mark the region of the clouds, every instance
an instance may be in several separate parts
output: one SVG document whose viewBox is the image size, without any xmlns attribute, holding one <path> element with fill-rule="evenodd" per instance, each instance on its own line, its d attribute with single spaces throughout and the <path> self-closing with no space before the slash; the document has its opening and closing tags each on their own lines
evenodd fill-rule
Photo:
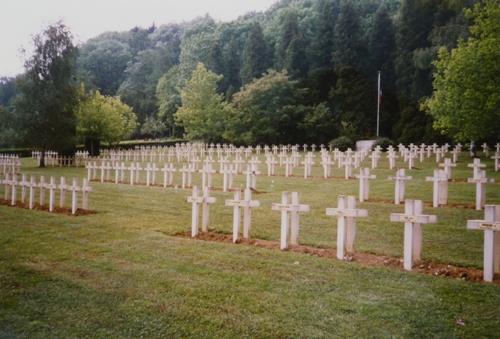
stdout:
<svg viewBox="0 0 500 339">
<path fill-rule="evenodd" d="M 82 42 L 105 31 L 118 31 L 127 30 L 135 26 L 147 27 L 154 23 L 158 25 L 174 22 L 187 21 L 207 13 L 216 19 L 225 21 L 234 19 L 250 11 L 261 11 L 266 9 L 277 0 L 148 0 L 71 0 L 16 0 L 2 2 L 0 14 L 0 42 L 2 46 L 0 50 L 0 76 L 12 76 L 23 71 L 23 61 L 19 49 L 24 46 L 30 55 L 31 35 L 40 31 L 49 24 L 61 20 L 70 27 L 75 37 L 75 42 Z"/>
</svg>

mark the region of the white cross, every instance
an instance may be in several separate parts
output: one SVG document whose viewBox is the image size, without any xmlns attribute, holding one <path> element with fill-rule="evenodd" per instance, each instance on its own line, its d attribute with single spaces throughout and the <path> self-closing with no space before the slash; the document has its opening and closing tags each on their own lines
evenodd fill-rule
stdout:
<svg viewBox="0 0 500 339">
<path fill-rule="evenodd" d="M 404 222 L 404 269 L 410 271 L 415 264 L 421 260 L 422 238 L 422 231 L 421 224 L 437 223 L 437 217 L 434 215 L 422 215 L 423 207 L 422 200 L 409 200 L 409 199 L 405 201 L 405 210 L 403 214 L 399 213 L 391 213 L 390 217 L 390 221 L 395 222 Z"/>
<path fill-rule="evenodd" d="M 212 174 L 216 173 L 216 172 L 213 168 L 212 170 L 212 166 L 210 163 L 206 163 L 202 166 L 204 167 L 199 171 L 201 173 L 202 177 L 202 187 L 207 187 L 212 188 Z"/>
<path fill-rule="evenodd" d="M 251 200 L 251 190 L 247 188 L 244 192 L 244 199 L 241 199 L 241 193 L 238 189 L 234 195 L 234 199 L 225 201 L 225 206 L 233 206 L 233 242 L 237 242 L 239 239 L 239 233 L 241 217 L 241 210 L 243 210 L 243 239 L 249 239 L 250 230 L 251 224 L 251 208 L 257 207 L 261 206 L 260 205 L 259 201 Z"/>
<path fill-rule="evenodd" d="M 398 157 L 395 151 L 389 151 L 387 155 L 387 157 L 389 160 L 389 167 L 390 169 L 394 169 L 395 165 L 396 158 Z"/>
<path fill-rule="evenodd" d="M 484 230 L 484 238 L 483 277 L 485 281 L 493 282 L 495 273 L 500 273 L 500 205 L 485 205 L 484 220 L 467 220 L 467 228 L 475 230 Z"/>
<path fill-rule="evenodd" d="M 407 180 L 411 180 L 413 176 L 405 176 L 405 169 L 401 169 L 397 170 L 396 174 L 397 175 L 388 177 L 388 180 L 394 180 L 395 182 L 395 193 L 394 198 L 395 204 L 400 204 L 402 200 L 403 201 L 404 201 L 405 191 L 405 184 Z"/>
<path fill-rule="evenodd" d="M 284 161 L 283 162 L 285 166 L 285 177 L 293 176 L 293 167 L 294 163 L 292 158 L 285 157 Z"/>
<path fill-rule="evenodd" d="M 35 194 L 35 190 L 38 186 L 38 185 L 35 180 L 35 177 L 33 176 L 30 177 L 29 190 L 29 209 L 33 209 L 34 208 Z"/>
<path fill-rule="evenodd" d="M 58 185 L 59 193 L 59 199 L 60 199 L 59 203 L 59 207 L 62 208 L 64 207 L 65 201 L 65 193 L 68 188 L 70 188 L 66 185 L 66 181 L 65 177 L 61 177 L 60 180 L 60 184 Z"/>
<path fill-rule="evenodd" d="M 452 177 L 452 168 L 457 166 L 453 163 L 452 162 L 450 158 L 445 158 L 444 161 L 444 163 L 440 163 L 439 166 L 439 167 L 443 167 L 446 175 L 447 175 L 448 179 L 451 179 Z"/>
<path fill-rule="evenodd" d="M 310 210 L 309 205 L 299 204 L 299 197 L 298 192 L 292 192 L 291 197 L 291 201 L 289 201 L 289 192 L 283 192 L 282 195 L 281 203 L 272 203 L 272 210 L 279 211 L 281 212 L 281 229 L 280 250 L 288 249 L 289 237 L 291 245 L 298 245 L 299 221 L 299 212 L 309 212 Z"/>
<path fill-rule="evenodd" d="M 49 190 L 49 212 L 53 212 L 55 203 L 55 191 L 57 188 L 57 184 L 55 183 L 55 179 L 52 175 L 50 178 L 50 182 L 49 183 L 45 185 L 45 188 Z"/>
<path fill-rule="evenodd" d="M 494 168 L 495 172 L 499 171 L 500 169 L 500 153 L 498 152 L 496 152 L 494 156 L 490 158 L 494 160 Z"/>
<path fill-rule="evenodd" d="M 494 183 L 495 181 L 494 179 L 490 179 L 486 178 L 486 173 L 484 170 L 480 170 L 475 177 L 467 179 L 467 182 L 476 184 L 476 191 L 475 202 L 476 210 L 481 210 L 483 207 L 485 203 L 485 198 L 486 194 L 485 185 L 487 183 Z"/>
<path fill-rule="evenodd" d="M 378 162 L 380 158 L 380 155 L 378 151 L 373 151 L 370 156 L 371 160 L 371 168 L 374 169 L 378 167 Z"/>
<path fill-rule="evenodd" d="M 81 189 L 82 193 L 82 208 L 83 210 L 87 210 L 89 209 L 88 204 L 88 196 L 90 191 L 91 193 L 92 189 L 90 185 L 89 187 L 88 181 L 84 177 Z"/>
<path fill-rule="evenodd" d="M 191 196 L 187 198 L 187 202 L 192 203 L 192 218 L 191 233 L 192 237 L 197 237 L 199 229 L 198 227 L 199 221 L 199 210 L 200 204 L 202 207 L 202 232 L 208 232 L 209 212 L 209 204 L 212 204 L 216 202 L 216 198 L 209 196 L 209 188 L 205 187 L 203 190 L 203 195 L 201 196 L 199 195 L 199 191 L 197 186 L 193 186 L 193 192 Z"/>
<path fill-rule="evenodd" d="M 489 148 L 487 144 L 485 143 L 483 143 L 481 147 L 483 148 L 483 152 L 487 158 L 489 155 Z"/>
<path fill-rule="evenodd" d="M 485 164 L 481 164 L 481 160 L 478 158 L 474 158 L 473 163 L 467 165 L 468 167 L 473 168 L 473 177 L 476 177 L 481 169 L 481 168 L 485 168 L 486 166 Z"/>
<path fill-rule="evenodd" d="M 348 178 L 352 177 L 352 159 L 350 155 L 345 155 L 345 158 L 342 164 L 345 166 L 345 179 L 350 179 Z"/>
<path fill-rule="evenodd" d="M 45 184 L 46 186 L 45 178 L 44 176 L 40 176 L 40 181 L 38 186 L 39 190 L 39 203 L 42 208 L 45 204 Z"/>
<path fill-rule="evenodd" d="M 304 166 L 304 178 L 307 179 L 312 173 L 312 167 L 314 164 L 314 160 L 313 160 L 311 155 L 307 155 L 302 163 Z"/>
<path fill-rule="evenodd" d="M 435 169 L 433 177 L 426 177 L 426 181 L 433 181 L 433 207 L 437 208 L 441 205 L 446 205 L 448 200 L 448 178 L 443 170 Z"/>
<path fill-rule="evenodd" d="M 165 163 L 163 169 L 162 168 L 163 176 L 163 187 L 165 188 L 168 186 L 172 186 L 173 184 L 173 175 L 176 170 L 174 167 L 173 163 Z"/>
<path fill-rule="evenodd" d="M 337 208 L 326 208 L 326 216 L 337 216 L 337 258 L 342 261 L 345 257 L 346 252 L 352 253 L 354 250 L 354 243 L 356 231 L 356 217 L 367 217 L 368 213 L 367 210 L 361 209 L 356 209 L 356 200 L 354 196 L 344 196 L 342 195 L 338 197 L 338 204 Z"/>
<path fill-rule="evenodd" d="M 266 158 L 267 172 L 268 176 L 274 176 L 275 174 L 275 167 L 277 164 L 278 163 L 274 157 L 275 156 L 270 155 Z"/>
<path fill-rule="evenodd" d="M 370 175 L 370 169 L 368 168 L 361 168 L 360 171 L 359 175 L 355 175 L 357 176 L 355 177 L 359 179 L 359 201 L 362 202 L 369 199 L 369 180 L 374 179 L 377 177 L 374 175 Z"/>
<path fill-rule="evenodd" d="M 77 208 L 77 192 L 81 190 L 81 186 L 80 188 L 77 184 L 77 179 L 75 178 L 72 179 L 72 184 L 69 188 L 69 189 L 72 193 L 72 203 L 71 212 L 73 215 L 76 214 Z"/>
</svg>

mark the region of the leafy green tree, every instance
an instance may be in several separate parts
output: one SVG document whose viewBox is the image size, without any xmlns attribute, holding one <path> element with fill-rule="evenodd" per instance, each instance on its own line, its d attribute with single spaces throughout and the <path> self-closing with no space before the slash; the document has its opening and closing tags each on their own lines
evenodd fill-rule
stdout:
<svg viewBox="0 0 500 339">
<path fill-rule="evenodd" d="M 116 143 L 130 136 L 134 132 L 137 127 L 137 118 L 131 107 L 121 102 L 119 98 L 101 95 L 97 90 L 81 101 L 76 109 L 75 114 L 77 118 L 77 125 L 76 129 L 78 137 L 82 140 L 84 140 L 89 152 L 94 155 L 98 152 L 99 144 L 102 141 L 112 144 Z"/>
<path fill-rule="evenodd" d="M 262 75 L 267 69 L 268 62 L 267 59 L 266 43 L 264 37 L 260 24 L 256 22 L 252 24 L 245 42 L 242 59 L 241 78 L 242 83 L 245 84 Z"/>
<path fill-rule="evenodd" d="M 279 38 L 277 48 L 277 59 L 280 69 L 285 70 L 292 76 L 297 77 L 304 76 L 307 72 L 307 60 L 305 52 L 306 48 L 306 43 L 303 35 L 300 29 L 297 14 L 295 11 L 290 9 L 290 10 L 285 11 L 281 19 L 281 30 L 279 34 Z"/>
<path fill-rule="evenodd" d="M 305 114 L 304 119 L 300 126 L 306 138 L 306 142 L 317 143 L 323 143 L 325 144 L 334 138 L 338 135 L 338 123 L 335 119 L 327 103 L 323 102 L 314 107 L 310 107 Z"/>
<path fill-rule="evenodd" d="M 158 101 L 158 118 L 165 123 L 166 127 L 170 129 L 172 137 L 176 135 L 176 124 L 174 116 L 178 109 L 182 104 L 181 95 L 181 91 L 185 84 L 185 82 L 181 74 L 179 66 L 177 65 L 173 67 L 159 79 L 156 90 L 156 97 Z"/>
<path fill-rule="evenodd" d="M 290 80 L 286 72 L 278 72 L 271 70 L 261 78 L 253 80 L 233 96 L 233 103 L 235 108 L 231 116 L 226 136 L 230 141 L 247 144 L 266 143 L 270 144 L 277 143 L 297 142 L 301 137 L 298 123 L 303 120 L 304 108 L 297 106 L 299 94 L 297 90 L 295 81 Z"/>
<path fill-rule="evenodd" d="M 115 95 L 118 88 L 125 78 L 125 71 L 128 63 L 132 60 L 133 56 L 128 45 L 118 40 L 107 37 L 105 34 L 103 38 L 99 37 L 90 40 L 80 48 L 77 65 L 80 76 L 85 82 L 87 88 L 95 88 L 105 95 Z"/>
<path fill-rule="evenodd" d="M 360 21 L 359 16 L 351 1 L 343 1 L 335 26 L 335 31 L 334 35 L 335 41 L 335 47 L 333 51 L 332 58 L 333 64 L 336 66 L 349 66 L 356 67 L 361 64 L 361 60 L 364 55 L 363 47 L 360 40 Z"/>
<path fill-rule="evenodd" d="M 74 109 L 78 103 L 78 87 L 75 83 L 75 70 L 76 48 L 73 44 L 70 30 L 63 24 L 59 22 L 49 26 L 41 33 L 34 36 L 34 53 L 25 63 L 26 74 L 18 82 L 19 94 L 15 103 L 15 108 L 20 120 L 20 128 L 24 133 L 25 143 L 42 151 L 40 166 L 44 166 L 44 154 L 46 150 L 55 150 L 61 152 L 70 152 L 74 150 L 76 121 L 74 113 Z"/>
<path fill-rule="evenodd" d="M 435 120 L 434 127 L 458 141 L 489 139 L 497 138 L 500 130 L 500 84 L 499 80 L 500 70 L 500 0 L 488 0 L 481 4 L 475 5 L 473 9 L 467 12 L 474 21 L 474 25 L 470 27 L 470 38 L 466 41 L 461 41 L 458 46 L 450 52 L 443 47 L 439 53 L 439 59 L 435 62 L 436 70 L 434 76 L 434 91 L 432 97 L 423 104 L 423 108 L 427 110 Z"/>
<path fill-rule="evenodd" d="M 372 87 L 370 82 L 358 71 L 354 67 L 344 66 L 337 69 L 337 79 L 335 88 L 331 92 L 331 99 L 334 103 L 334 113 L 335 117 L 340 123 L 341 129 L 340 133 L 353 139 L 371 137 L 375 134 L 376 126 L 376 88 Z"/>
<path fill-rule="evenodd" d="M 329 68 L 332 64 L 332 55 L 334 43 L 334 38 L 335 26 L 338 14 L 338 2 L 335 0 L 317 0 L 314 7 L 315 15 L 313 34 L 309 53 L 310 55 L 310 65 L 311 69 L 318 68 Z"/>
<path fill-rule="evenodd" d="M 203 140 L 208 142 L 221 141 L 224 133 L 226 116 L 230 110 L 230 106 L 223 100 L 223 96 L 217 92 L 218 83 L 223 77 L 210 71 L 200 62 L 193 72 L 191 78 L 181 92 L 182 105 L 178 110 L 176 114 L 177 121 L 183 125 L 186 137 L 191 140 Z"/>
<path fill-rule="evenodd" d="M 147 117 L 146 120 L 141 127 L 140 133 L 141 132 L 142 137 L 155 138 L 159 138 L 165 135 L 166 131 L 167 131 L 167 127 L 163 121 L 154 117 Z"/>
</svg>

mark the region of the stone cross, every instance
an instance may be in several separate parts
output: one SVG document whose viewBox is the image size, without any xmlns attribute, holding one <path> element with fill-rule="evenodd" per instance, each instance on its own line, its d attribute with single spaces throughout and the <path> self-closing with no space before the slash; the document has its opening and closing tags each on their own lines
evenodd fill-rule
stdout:
<svg viewBox="0 0 500 339">
<path fill-rule="evenodd" d="M 437 217 L 434 215 L 426 215 L 422 214 L 423 208 L 422 200 L 409 200 L 405 200 L 405 210 L 403 214 L 399 213 L 391 213 L 390 217 L 390 221 L 395 222 L 404 222 L 404 259 L 403 263 L 404 269 L 409 271 L 412 270 L 413 266 L 421 260 L 422 238 L 422 231 L 421 224 L 437 223 Z"/>
<path fill-rule="evenodd" d="M 426 177 L 426 181 L 433 181 L 433 207 L 437 208 L 441 205 L 446 205 L 448 200 L 448 178 L 444 171 L 444 170 L 435 169 L 433 177 Z"/>
<path fill-rule="evenodd" d="M 440 163 L 439 166 L 444 168 L 444 171 L 448 178 L 449 179 L 453 178 L 452 177 L 452 168 L 457 166 L 453 163 L 452 162 L 450 158 L 445 158 L 443 163 Z"/>
<path fill-rule="evenodd" d="M 378 167 L 378 162 L 380 158 L 380 156 L 379 152 L 375 151 L 373 151 L 370 156 L 371 160 L 371 168 L 374 169 Z"/>
<path fill-rule="evenodd" d="M 345 167 L 345 178 L 346 180 L 352 177 L 352 168 L 353 164 L 351 156 L 347 155 L 346 154 L 344 161 L 343 160 L 343 164 Z"/>
<path fill-rule="evenodd" d="M 220 173 L 224 174 L 223 175 L 223 192 L 227 192 L 228 190 L 232 189 L 233 179 L 233 174 L 236 175 L 236 171 L 235 166 L 234 164 L 224 164 L 222 169 Z"/>
<path fill-rule="evenodd" d="M 405 169 L 398 169 L 395 176 L 392 176 L 388 177 L 388 180 L 394 180 L 395 182 L 395 191 L 394 200 L 395 204 L 400 204 L 403 200 L 404 202 L 405 191 L 405 187 L 406 181 L 411 180 L 413 176 L 405 176 Z"/>
<path fill-rule="evenodd" d="M 237 190 L 234 195 L 234 199 L 225 201 L 225 206 L 233 206 L 233 242 L 236 243 L 239 239 L 240 228 L 241 220 L 241 213 L 243 209 L 243 238 L 248 240 L 250 232 L 251 224 L 251 208 L 257 207 L 261 206 L 260 205 L 259 201 L 251 200 L 251 190 L 247 188 L 244 192 L 244 197 L 245 198 L 241 199 L 241 191 Z"/>
<path fill-rule="evenodd" d="M 367 217 L 368 213 L 367 210 L 361 209 L 356 209 L 356 200 L 354 196 L 345 196 L 341 195 L 338 199 L 338 204 L 337 208 L 326 208 L 326 216 L 337 216 L 337 258 L 340 260 L 344 260 L 346 253 L 350 253 L 354 252 L 354 243 L 356 231 L 356 217 Z"/>
<path fill-rule="evenodd" d="M 475 230 L 484 230 L 484 237 L 483 278 L 485 281 L 492 282 L 494 278 L 495 273 L 500 273 L 500 205 L 485 205 L 484 220 L 467 220 L 467 228 Z"/>
<path fill-rule="evenodd" d="M 195 170 L 194 168 L 194 164 L 183 164 L 182 169 L 181 167 L 180 171 L 182 174 L 182 182 L 181 187 L 183 188 L 187 188 L 191 187 L 192 183 L 192 174 Z"/>
<path fill-rule="evenodd" d="M 312 175 L 312 166 L 314 165 L 314 161 L 311 156 L 306 156 L 303 162 L 302 163 L 304 166 L 304 178 L 306 179 Z"/>
<path fill-rule="evenodd" d="M 50 178 L 50 183 L 46 184 L 45 189 L 46 187 L 49 191 L 49 212 L 53 212 L 55 203 L 55 191 L 57 188 L 57 184 L 55 183 L 55 179 L 52 175 Z"/>
<path fill-rule="evenodd" d="M 29 209 L 33 209 L 34 208 L 35 196 L 35 190 L 38 186 L 38 185 L 35 180 L 35 177 L 33 176 L 30 177 L 29 190 Z"/>
<path fill-rule="evenodd" d="M 39 190 L 39 202 L 40 206 L 44 206 L 45 204 L 45 187 L 46 185 L 45 178 L 44 176 L 40 176 L 40 181 L 38 186 Z"/>
<path fill-rule="evenodd" d="M 28 186 L 29 188 L 29 181 L 27 181 L 26 174 L 22 174 L 22 178 L 20 183 L 21 187 L 21 203 L 23 203 L 24 204 L 26 200 L 26 191 Z"/>
<path fill-rule="evenodd" d="M 212 204 L 216 202 L 216 198 L 209 196 L 209 188 L 205 187 L 203 190 L 203 195 L 200 196 L 199 191 L 197 186 L 193 186 L 193 192 L 191 196 L 187 198 L 187 202 L 192 203 L 192 218 L 191 233 L 192 237 L 196 237 L 198 234 L 199 228 L 199 209 L 201 204 L 202 210 L 202 232 L 208 232 L 209 212 L 209 204 Z"/>
<path fill-rule="evenodd" d="M 91 193 L 92 189 L 90 185 L 89 187 L 88 181 L 84 177 L 81 189 L 82 193 L 82 208 L 83 210 L 87 210 L 89 209 L 88 204 L 88 196 L 90 191 Z"/>
<path fill-rule="evenodd" d="M 299 212 L 309 212 L 310 210 L 309 205 L 299 204 L 299 197 L 298 192 L 291 192 L 291 202 L 289 199 L 290 195 L 289 192 L 283 192 L 282 195 L 281 203 L 272 203 L 272 210 L 279 211 L 281 212 L 281 226 L 280 249 L 284 250 L 288 248 L 289 244 L 294 245 L 298 245 L 299 221 Z"/>
<path fill-rule="evenodd" d="M 476 188 L 475 205 L 476 210 L 481 210 L 483 207 L 485 203 L 485 198 L 486 194 L 485 185 L 487 183 L 495 183 L 494 179 L 490 179 L 486 178 L 486 173 L 484 170 L 480 170 L 475 177 L 466 179 L 468 183 L 471 183 L 476 184 Z"/>
<path fill-rule="evenodd" d="M 482 147 L 483 151 L 483 152 L 487 158 L 489 155 L 489 148 L 487 144 L 485 143 L 483 143 L 481 147 Z"/>
<path fill-rule="evenodd" d="M 81 190 L 81 186 L 80 188 L 77 184 L 77 179 L 73 177 L 72 184 L 69 188 L 72 194 L 72 203 L 71 212 L 73 215 L 76 214 L 77 208 L 77 192 Z"/>
<path fill-rule="evenodd" d="M 202 175 L 202 187 L 207 187 L 212 188 L 212 174 L 216 173 L 217 172 L 213 169 L 211 164 L 207 163 L 205 164 L 204 164 L 202 169 L 199 171 Z"/>
<path fill-rule="evenodd" d="M 277 164 L 278 163 L 274 157 L 274 156 L 271 155 L 267 157 L 265 162 L 267 166 L 267 172 L 268 176 L 274 176 L 275 174 L 275 168 Z"/>
<path fill-rule="evenodd" d="M 59 207 L 62 208 L 64 207 L 65 203 L 65 193 L 68 188 L 67 184 L 66 186 L 66 181 L 65 177 L 61 177 L 60 180 L 60 184 L 58 185 L 59 193 Z"/>
<path fill-rule="evenodd" d="M 172 186 L 173 184 L 173 175 L 176 170 L 174 167 L 173 163 L 165 163 L 163 169 L 162 168 L 163 176 L 163 187 L 165 188 L 168 186 Z"/>
<path fill-rule="evenodd" d="M 283 162 L 285 166 L 285 177 L 293 176 L 293 169 L 294 163 L 292 158 L 285 157 L 284 161 Z"/>
<path fill-rule="evenodd" d="M 480 168 L 485 168 L 486 166 L 485 164 L 481 164 L 481 160 L 478 158 L 474 158 L 473 163 L 466 165 L 470 168 L 473 168 L 473 177 L 477 177 L 479 172 L 482 169 Z"/>
<path fill-rule="evenodd" d="M 359 175 L 355 175 L 357 176 L 355 177 L 359 179 L 359 201 L 362 202 L 369 199 L 369 180 L 374 179 L 377 177 L 374 175 L 370 175 L 370 169 L 368 168 L 361 168 L 360 171 Z"/>
<path fill-rule="evenodd" d="M 394 169 L 396 160 L 397 156 L 398 157 L 395 151 L 389 151 L 387 155 L 387 157 L 389 160 L 389 167 L 390 169 Z"/>
<path fill-rule="evenodd" d="M 500 169 L 500 153 L 498 152 L 496 152 L 494 156 L 490 158 L 494 160 L 494 168 L 495 172 L 499 171 Z"/>
<path fill-rule="evenodd" d="M 333 162 L 330 155 L 325 155 L 322 160 L 323 172 L 324 179 L 325 178 L 329 178 L 332 174 L 332 165 L 334 165 L 334 160 Z"/>
</svg>

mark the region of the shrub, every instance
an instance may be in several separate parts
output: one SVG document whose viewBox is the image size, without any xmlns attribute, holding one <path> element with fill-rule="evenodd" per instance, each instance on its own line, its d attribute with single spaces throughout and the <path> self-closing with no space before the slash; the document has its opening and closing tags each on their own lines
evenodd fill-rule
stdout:
<svg viewBox="0 0 500 339">
<path fill-rule="evenodd" d="M 349 148 L 354 149 L 355 144 L 353 140 L 348 137 L 344 136 L 342 136 L 332 140 L 329 144 L 333 149 L 337 148 L 341 151 L 345 151 Z"/>
<path fill-rule="evenodd" d="M 373 147 L 379 146 L 383 149 L 381 150 L 388 150 L 386 149 L 390 146 L 394 146 L 394 142 L 390 139 L 385 137 L 377 138 L 374 144 Z"/>
</svg>

